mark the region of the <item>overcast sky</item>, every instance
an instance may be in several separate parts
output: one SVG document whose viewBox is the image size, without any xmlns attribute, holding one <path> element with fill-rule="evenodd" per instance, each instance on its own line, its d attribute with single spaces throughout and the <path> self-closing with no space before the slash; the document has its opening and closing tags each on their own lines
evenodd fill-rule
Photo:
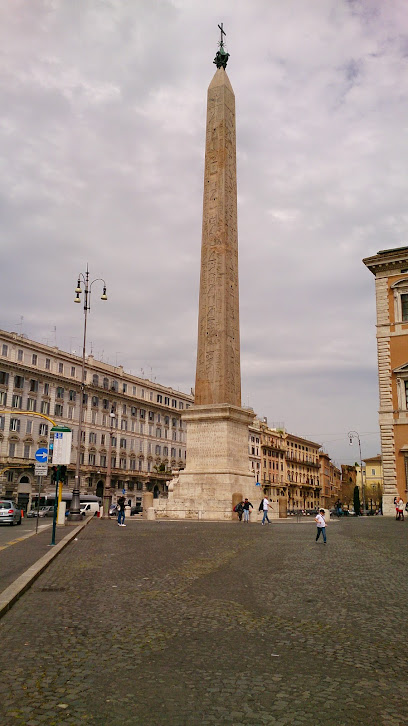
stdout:
<svg viewBox="0 0 408 726">
<path fill-rule="evenodd" d="M 380 250 L 407 244 L 408 201 L 407 100 L 408 16 L 405 0 L 48 0 L 3 0 L 0 27 L 1 116 L 0 121 L 0 228 L 1 250 L 0 327 L 80 354 L 84 310 L 73 302 L 78 273 L 89 263 L 91 278 L 106 278 L 109 300 L 101 303 L 99 283 L 94 284 L 87 342 L 95 357 L 188 393 L 195 382 L 206 101 L 219 36 L 218 23 L 223 21 L 230 58 L 227 71 L 236 95 L 240 274 L 242 402 L 292 432 L 322 443 L 337 464 L 355 462 L 359 449 L 348 445 L 347 432 L 353 428 L 360 433 L 364 458 L 379 452 L 374 278 L 360 260 Z"/>
</svg>

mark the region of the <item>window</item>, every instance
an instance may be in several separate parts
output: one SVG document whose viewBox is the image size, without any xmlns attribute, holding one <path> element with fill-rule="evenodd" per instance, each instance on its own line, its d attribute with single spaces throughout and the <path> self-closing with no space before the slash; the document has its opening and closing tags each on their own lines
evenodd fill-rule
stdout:
<svg viewBox="0 0 408 726">
<path fill-rule="evenodd" d="M 74 402 L 76 401 L 76 391 L 74 390 L 69 390 L 69 401 Z"/>
<path fill-rule="evenodd" d="M 91 403 L 92 407 L 93 407 L 97 408 L 99 405 L 99 397 L 95 396 L 92 396 Z"/>
<path fill-rule="evenodd" d="M 128 423 L 126 419 L 122 419 L 121 422 L 121 429 L 127 431 L 128 427 Z"/>
<path fill-rule="evenodd" d="M 117 438 L 116 436 L 112 436 L 112 446 L 115 447 L 116 447 L 117 443 Z"/>
<path fill-rule="evenodd" d="M 23 361 L 23 354 L 24 356 L 23 350 L 19 349 L 18 352 L 18 361 L 21 362 Z"/>
<path fill-rule="evenodd" d="M 405 322 L 408 321 L 408 293 L 403 293 L 405 294 L 401 294 L 401 320 Z"/>
<path fill-rule="evenodd" d="M 96 457 L 95 453 L 89 453 L 88 458 L 88 464 L 94 466 L 96 462 Z"/>
<path fill-rule="evenodd" d="M 163 448 L 163 454 L 164 456 L 168 456 L 168 448 L 169 447 L 165 446 Z"/>
<path fill-rule="evenodd" d="M 39 435 L 42 436 L 48 436 L 48 424 L 42 423 L 41 423 L 39 427 Z"/>
<path fill-rule="evenodd" d="M 22 407 L 22 397 L 23 396 L 14 394 L 12 397 L 12 408 L 17 408 L 21 409 Z"/>
<path fill-rule="evenodd" d="M 24 444 L 24 458 L 28 459 L 30 458 L 30 454 L 31 448 L 30 444 Z"/>
<path fill-rule="evenodd" d="M 156 436 L 157 438 L 161 438 L 161 428 L 156 428 Z"/>
<path fill-rule="evenodd" d="M 61 399 L 65 398 L 64 397 L 64 388 L 62 387 L 57 387 L 56 390 L 56 398 Z"/>
<path fill-rule="evenodd" d="M 126 469 L 126 457 L 120 457 L 120 461 L 119 465 L 121 469 Z"/>
<path fill-rule="evenodd" d="M 20 420 L 16 418 L 11 418 L 10 421 L 10 431 L 19 432 L 20 430 Z"/>
<path fill-rule="evenodd" d="M 136 468 L 136 460 L 134 459 L 130 459 L 130 470 L 133 470 L 133 472 Z M 129 484 L 129 489 L 130 487 L 130 482 Z"/>
<path fill-rule="evenodd" d="M 44 399 L 41 403 L 41 405 L 40 412 L 45 415 L 49 415 L 50 411 L 50 402 L 48 401 L 44 401 Z"/>
<path fill-rule="evenodd" d="M 172 407 L 177 408 L 177 401 L 174 399 L 172 399 Z"/>
<path fill-rule="evenodd" d="M 14 379 L 14 388 L 22 389 L 24 386 L 24 377 L 19 376 L 15 376 Z"/>
<path fill-rule="evenodd" d="M 127 393 L 127 384 L 125 383 L 123 383 L 123 393 Z"/>
<path fill-rule="evenodd" d="M 74 366 L 72 366 L 71 369 L 71 377 L 75 377 L 76 373 L 76 370 Z"/>
<path fill-rule="evenodd" d="M 36 406 L 37 402 L 36 399 L 30 398 L 28 398 L 27 401 L 27 410 L 30 411 L 36 411 Z"/>
<path fill-rule="evenodd" d="M 64 370 L 64 367 L 63 363 L 60 362 L 58 365 L 58 372 L 61 374 L 63 374 Z"/>
<path fill-rule="evenodd" d="M 106 467 L 106 462 L 107 460 L 106 455 L 101 454 L 100 457 L 100 466 L 102 467 Z"/>
<path fill-rule="evenodd" d="M 177 420 L 176 418 L 172 418 L 172 426 L 174 429 L 177 425 Z"/>
<path fill-rule="evenodd" d="M 4 405 L 5 407 L 7 398 L 7 394 L 5 391 L 1 391 L 0 394 L 0 405 Z"/>
<path fill-rule="evenodd" d="M 158 403 L 162 403 L 162 395 L 158 394 L 157 395 L 157 401 Z"/>
<path fill-rule="evenodd" d="M 140 409 L 140 419 L 145 419 L 145 417 L 146 411 L 144 409 Z"/>
<path fill-rule="evenodd" d="M 0 415 L 0 430 L 4 430 L 5 422 L 5 417 L 2 415 Z"/>
<path fill-rule="evenodd" d="M 165 405 L 169 405 L 168 406 L 170 405 L 170 401 L 169 397 L 165 397 L 164 401 Z"/>
<path fill-rule="evenodd" d="M 74 417 L 74 411 L 75 411 L 74 407 L 70 406 L 68 408 L 68 417 L 69 419 L 73 419 Z"/>
<path fill-rule="evenodd" d="M 131 408 L 131 416 L 136 416 L 137 414 L 137 408 L 133 406 Z"/>
<path fill-rule="evenodd" d="M 16 445 L 14 442 L 10 442 L 9 445 L 9 457 L 14 457 L 15 455 L 16 449 Z"/>
<path fill-rule="evenodd" d="M 8 353 L 8 346 L 5 344 L 3 344 L 2 347 L 2 355 L 6 357 L 7 357 Z"/>
<path fill-rule="evenodd" d="M 125 415 L 127 414 L 127 408 L 126 404 L 123 404 L 122 409 L 122 414 Z"/>
<path fill-rule="evenodd" d="M 150 411 L 148 413 L 148 418 L 149 422 L 154 422 L 154 412 Z"/>
<path fill-rule="evenodd" d="M 96 444 L 97 442 L 97 436 L 96 432 L 90 432 L 89 435 L 89 443 L 92 444 Z"/>
<path fill-rule="evenodd" d="M 8 373 L 4 371 L 0 371 L 0 384 L 4 385 L 8 384 L 9 376 L 9 374 Z"/>
<path fill-rule="evenodd" d="M 44 383 L 44 389 L 43 393 L 48 396 L 49 394 L 49 383 Z"/>
<path fill-rule="evenodd" d="M 31 434 L 32 432 L 32 424 L 33 422 L 31 420 L 27 420 L 26 425 L 26 432 L 27 434 Z"/>
<path fill-rule="evenodd" d="M 45 368 L 46 370 L 50 370 L 51 366 L 51 360 L 48 358 L 46 358 L 45 361 Z"/>
<path fill-rule="evenodd" d="M 103 388 L 106 390 L 110 389 L 109 388 L 109 382 L 108 378 L 104 377 L 103 380 Z"/>
<path fill-rule="evenodd" d="M 165 416 L 164 421 L 165 426 L 169 426 L 169 416 Z"/>
<path fill-rule="evenodd" d="M 97 374 L 93 374 L 92 380 L 92 384 L 96 386 L 100 385 L 99 384 L 99 376 Z"/>
<path fill-rule="evenodd" d="M 29 384 L 29 388 L 30 392 L 38 392 L 39 384 L 38 386 L 38 381 L 34 379 L 31 379 Z"/>
<path fill-rule="evenodd" d="M 62 417 L 63 415 L 63 405 L 61 404 L 55 404 L 55 408 L 54 413 L 55 416 Z"/>
<path fill-rule="evenodd" d="M 38 359 L 38 358 L 37 354 L 32 354 L 32 365 L 37 365 Z"/>
<path fill-rule="evenodd" d="M 140 423 L 140 434 L 144 434 L 144 424 L 142 423 Z"/>
<path fill-rule="evenodd" d="M 113 391 L 118 392 L 118 382 L 115 380 L 113 380 L 111 384 L 111 390 Z"/>
<path fill-rule="evenodd" d="M 126 440 L 127 442 L 126 438 L 121 438 L 120 441 L 120 448 L 126 449 Z"/>
<path fill-rule="evenodd" d="M 153 392 L 151 391 L 150 390 L 149 395 L 150 401 L 153 401 Z"/>
<path fill-rule="evenodd" d="M 184 403 L 180 401 L 179 404 L 179 409 L 184 409 Z"/>
</svg>

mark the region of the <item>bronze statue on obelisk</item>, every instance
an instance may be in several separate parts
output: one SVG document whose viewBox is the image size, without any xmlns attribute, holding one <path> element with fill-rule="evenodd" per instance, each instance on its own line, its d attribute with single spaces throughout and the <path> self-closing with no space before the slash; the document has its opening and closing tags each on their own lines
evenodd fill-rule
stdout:
<svg viewBox="0 0 408 726">
<path fill-rule="evenodd" d="M 249 469 L 248 446 L 248 426 L 255 415 L 241 407 L 237 205 L 235 111 L 235 96 L 225 69 L 229 56 L 225 49 L 223 37 L 226 33 L 220 24 L 221 38 L 214 62 L 217 69 L 208 89 L 201 258 L 195 403 L 182 417 L 187 426 L 187 456 L 186 467 L 169 489 L 167 513 L 176 517 L 219 519 L 230 519 L 234 502 L 245 496 L 255 495 L 255 481 Z"/>
</svg>

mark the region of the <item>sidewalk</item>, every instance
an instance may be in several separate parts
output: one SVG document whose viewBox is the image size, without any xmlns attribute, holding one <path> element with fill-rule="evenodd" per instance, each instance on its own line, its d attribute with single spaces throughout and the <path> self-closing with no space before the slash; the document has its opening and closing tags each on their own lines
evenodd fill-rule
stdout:
<svg viewBox="0 0 408 726">
<path fill-rule="evenodd" d="M 66 547 L 1 621 L 0 679 L 1 726 L 51 726 L 89 724 L 100 726 L 218 726 L 222 724 L 261 726 L 398 726 L 408 720 L 408 705 L 395 685 L 406 677 L 406 652 L 401 643 L 401 618 L 406 609 L 408 590 L 408 523 L 381 518 L 348 519 L 328 528 L 328 546 L 314 542 L 314 530 L 308 523 L 266 527 L 225 523 L 138 521 L 122 529 L 113 521 L 95 519 Z"/>
<path fill-rule="evenodd" d="M 37 532 L 21 537 L 21 541 L 6 547 L 0 551 L 0 619 L 31 585 L 34 580 L 47 568 L 49 564 L 80 531 L 88 524 L 89 520 L 82 521 L 84 522 L 67 524 L 63 527 L 57 527 L 55 534 L 55 544 L 51 546 L 52 532 L 52 525 Z"/>
</svg>

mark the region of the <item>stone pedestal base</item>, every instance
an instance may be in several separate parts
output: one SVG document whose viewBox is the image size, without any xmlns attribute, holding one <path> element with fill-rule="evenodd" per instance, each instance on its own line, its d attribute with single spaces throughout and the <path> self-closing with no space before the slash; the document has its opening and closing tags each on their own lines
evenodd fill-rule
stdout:
<svg viewBox="0 0 408 726">
<path fill-rule="evenodd" d="M 254 413 L 226 404 L 194 406 L 182 416 L 187 425 L 187 466 L 170 485 L 166 509 L 161 512 L 157 511 L 157 515 L 183 519 L 232 520 L 233 506 L 247 496 L 256 511 L 260 497 L 260 487 L 256 487 L 254 477 L 248 466 L 248 426 L 254 418 Z"/>
<path fill-rule="evenodd" d="M 396 515 L 396 510 L 394 501 L 395 497 L 398 497 L 398 491 L 396 487 L 392 485 L 384 485 L 382 501 L 382 512 L 384 516 L 395 517 Z"/>
</svg>

